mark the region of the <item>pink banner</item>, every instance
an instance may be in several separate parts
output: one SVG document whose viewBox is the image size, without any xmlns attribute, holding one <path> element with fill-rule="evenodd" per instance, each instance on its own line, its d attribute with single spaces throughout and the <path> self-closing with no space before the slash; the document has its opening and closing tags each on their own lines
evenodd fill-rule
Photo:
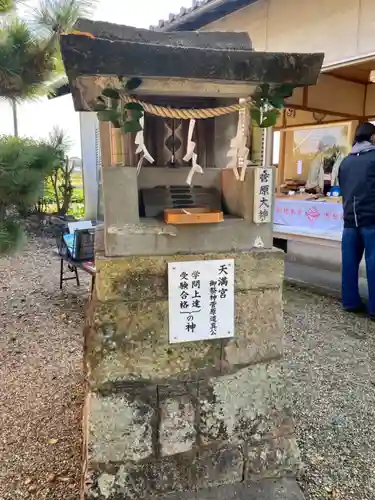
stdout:
<svg viewBox="0 0 375 500">
<path fill-rule="evenodd" d="M 343 211 L 342 204 L 337 203 L 314 201 L 307 201 L 291 199 L 276 199 L 274 213 L 274 224 L 285 226 L 294 227 L 314 229 L 318 231 L 328 231 L 341 232 L 343 227 Z"/>
</svg>

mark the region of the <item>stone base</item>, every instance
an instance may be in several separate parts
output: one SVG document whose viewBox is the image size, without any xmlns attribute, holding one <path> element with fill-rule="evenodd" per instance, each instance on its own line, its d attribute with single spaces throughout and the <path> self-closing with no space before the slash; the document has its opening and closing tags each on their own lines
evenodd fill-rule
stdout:
<svg viewBox="0 0 375 500">
<path fill-rule="evenodd" d="M 197 492 L 179 492 L 161 496 L 151 497 L 155 500 L 306 500 L 296 481 L 290 477 L 276 480 L 267 479 L 256 482 L 226 485 L 213 488 L 204 489 Z M 115 497 L 116 500 L 128 500 L 131 498 L 125 494 Z"/>
<path fill-rule="evenodd" d="M 200 492 L 194 497 L 190 497 L 193 500 L 266 500 L 304 500 L 305 498 L 295 480 L 286 478 L 279 480 L 264 480 L 248 484 L 232 485 Z M 189 497 L 180 497 L 181 500 L 187 500 Z M 167 500 L 172 500 L 172 496 Z"/>
<path fill-rule="evenodd" d="M 89 389 L 85 419 L 85 435 L 86 457 L 84 498 L 100 500 L 195 499 L 238 498 L 254 499 L 300 500 L 299 496 L 290 496 L 283 482 L 251 482 L 295 476 L 299 471 L 300 459 L 283 378 L 282 270 L 283 253 L 275 250 L 254 250 L 243 253 L 162 257 L 97 258 L 96 296 L 92 303 L 85 338 L 87 375 Z M 167 265 L 169 261 L 213 259 L 226 257 L 235 259 L 235 339 L 211 340 L 181 344 L 168 344 L 168 304 Z"/>
<path fill-rule="evenodd" d="M 272 480 L 268 479 L 252 483 L 222 486 L 218 488 L 212 488 L 193 493 L 188 493 L 174 494 L 162 497 L 160 500 L 306 500 L 295 480 L 285 478 L 280 480 Z"/>
</svg>

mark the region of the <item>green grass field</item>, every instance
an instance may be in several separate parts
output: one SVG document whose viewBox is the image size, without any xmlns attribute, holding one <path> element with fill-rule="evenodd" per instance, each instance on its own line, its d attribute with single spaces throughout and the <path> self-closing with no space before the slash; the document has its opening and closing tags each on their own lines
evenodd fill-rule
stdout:
<svg viewBox="0 0 375 500">
<path fill-rule="evenodd" d="M 72 177 L 72 182 L 74 186 L 83 186 L 83 177 L 81 172 L 73 172 Z"/>
<path fill-rule="evenodd" d="M 72 177 L 72 183 L 74 187 L 73 199 L 84 199 L 83 186 L 83 177 L 81 172 L 73 172 Z M 84 203 L 73 202 L 68 212 L 69 215 L 72 215 L 77 218 L 81 218 L 84 217 Z"/>
</svg>

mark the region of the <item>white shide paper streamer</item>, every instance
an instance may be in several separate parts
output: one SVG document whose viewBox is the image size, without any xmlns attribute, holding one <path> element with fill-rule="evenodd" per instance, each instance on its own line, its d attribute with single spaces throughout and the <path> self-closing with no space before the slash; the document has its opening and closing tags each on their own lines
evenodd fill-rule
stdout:
<svg viewBox="0 0 375 500">
<path fill-rule="evenodd" d="M 151 163 L 155 163 L 153 158 L 148 151 L 144 142 L 144 116 L 142 116 L 140 120 L 140 124 L 142 128 L 143 129 L 138 132 L 137 133 L 135 139 L 135 143 L 137 146 L 135 153 L 138 154 L 142 153 L 137 165 L 137 175 L 139 175 L 144 159 L 145 159 Z"/>
<path fill-rule="evenodd" d="M 191 119 L 189 123 L 188 137 L 187 144 L 187 150 L 186 154 L 183 159 L 183 160 L 187 162 L 192 160 L 192 166 L 187 177 L 186 182 L 189 185 L 191 185 L 192 179 L 195 173 L 203 174 L 203 170 L 201 166 L 197 162 L 197 155 L 194 151 L 196 146 L 196 144 L 192 139 L 193 134 L 196 122 L 195 119 Z"/>
<path fill-rule="evenodd" d="M 246 111 L 244 109 L 239 111 L 238 119 L 237 134 L 231 141 L 229 150 L 227 156 L 230 160 L 226 168 L 232 169 L 236 179 L 243 182 L 245 180 L 246 168 L 252 162 L 248 160 L 249 152 L 249 148 L 246 147 L 247 140 L 246 127 Z M 242 105 L 243 101 L 241 98 L 240 102 Z M 238 172 L 238 168 L 240 168 L 240 173 Z"/>
</svg>

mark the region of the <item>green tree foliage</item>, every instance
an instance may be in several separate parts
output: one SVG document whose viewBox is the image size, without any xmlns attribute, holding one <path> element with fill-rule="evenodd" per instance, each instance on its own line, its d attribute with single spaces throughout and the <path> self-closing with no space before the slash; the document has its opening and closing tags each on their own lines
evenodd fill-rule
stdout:
<svg viewBox="0 0 375 500">
<path fill-rule="evenodd" d="M 0 97 L 15 103 L 45 95 L 51 90 L 51 81 L 64 74 L 59 45 L 59 38 L 62 33 L 70 31 L 78 18 L 89 16 L 96 0 L 41 0 L 36 9 L 26 1 L 16 0 L 0 0 Z M 61 166 L 66 160 L 63 145 L 56 142 L 38 142 L 10 137 L 0 137 L 0 253 L 6 253 L 17 247 L 22 238 L 22 231 L 13 216 L 29 207 L 37 201 L 46 176 L 52 176 L 54 172 L 61 171 Z M 17 5 L 32 12 L 28 19 L 20 18 L 17 12 Z M 67 193 L 71 192 L 69 183 L 66 179 Z"/>
<path fill-rule="evenodd" d="M 41 40 L 33 34 L 29 27 L 18 19 L 13 19 L 6 23 L 0 31 L 0 96 L 4 98 L 17 100 L 18 101 L 36 97 L 45 94 L 47 90 L 46 83 L 53 78 L 55 63 L 55 51 L 52 43 L 46 44 L 44 40 Z"/>
<path fill-rule="evenodd" d="M 0 0 L 0 15 L 3 14 L 0 23 L 0 97 L 4 97 L 9 99 L 22 100 L 46 94 L 49 83 L 56 77 L 64 73 L 59 46 L 59 38 L 62 33 L 70 31 L 78 18 L 89 16 L 96 1 L 92 0 L 42 0 L 37 8 L 30 7 L 31 14 L 28 19 L 20 19 L 15 8 L 18 3 L 23 7 L 28 8 L 28 2 L 21 2 L 21 0 Z"/>
<path fill-rule="evenodd" d="M 23 233 L 17 221 L 18 214 L 33 204 L 37 201 L 45 177 L 53 172 L 61 161 L 61 151 L 47 142 L 35 141 L 7 136 L 1 136 L 0 141 L 0 254 L 6 253 L 18 246 L 22 239 Z"/>
<path fill-rule="evenodd" d="M 14 7 L 14 1 L 12 0 L 0 0 L 0 14 L 4 14 L 8 13 L 12 11 Z"/>
<path fill-rule="evenodd" d="M 74 189 L 72 180 L 72 176 L 74 168 L 74 163 L 68 158 L 67 153 L 71 146 L 70 141 L 64 131 L 56 127 L 49 136 L 49 143 L 54 150 L 59 154 L 59 160 L 55 165 L 52 171 L 48 174 L 45 185 L 52 187 L 53 197 L 56 204 L 56 213 L 59 215 L 66 215 L 72 202 L 73 193 Z"/>
</svg>

